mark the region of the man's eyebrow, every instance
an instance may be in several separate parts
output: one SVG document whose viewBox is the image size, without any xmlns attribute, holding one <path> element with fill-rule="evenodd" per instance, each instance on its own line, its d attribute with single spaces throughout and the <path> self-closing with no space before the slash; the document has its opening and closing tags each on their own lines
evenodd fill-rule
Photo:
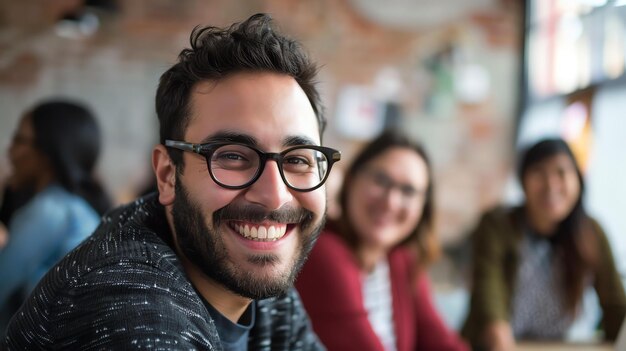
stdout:
<svg viewBox="0 0 626 351">
<path fill-rule="evenodd" d="M 283 139 L 283 145 L 287 147 L 291 146 L 312 145 L 317 145 L 318 143 L 312 139 L 308 137 L 304 136 L 289 136 Z"/>
<path fill-rule="evenodd" d="M 232 142 L 258 147 L 259 144 L 256 138 L 248 134 L 244 134 L 239 132 L 227 131 L 221 131 L 204 138 L 201 142 L 202 144 L 206 143 L 223 142 Z M 318 143 L 309 137 L 303 136 L 289 136 L 283 139 L 282 144 L 285 147 L 308 145 L 317 145 Z"/>
<path fill-rule="evenodd" d="M 237 132 L 225 131 L 221 131 L 214 134 L 208 136 L 203 139 L 200 143 L 227 142 L 233 142 L 253 146 L 257 146 L 258 144 L 257 139 L 247 134 Z"/>
</svg>

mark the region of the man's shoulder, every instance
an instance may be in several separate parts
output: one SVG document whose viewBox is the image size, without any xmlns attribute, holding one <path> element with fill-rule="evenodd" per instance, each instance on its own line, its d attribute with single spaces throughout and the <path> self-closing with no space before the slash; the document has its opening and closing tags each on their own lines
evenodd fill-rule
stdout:
<svg viewBox="0 0 626 351">
<path fill-rule="evenodd" d="M 161 266 L 168 263 L 178 265 L 175 253 L 159 231 L 169 232 L 167 224 L 159 210 L 149 199 L 141 198 L 132 203 L 113 209 L 103 216 L 100 224 L 93 234 L 59 263 L 62 268 L 80 267 L 84 273 L 87 268 L 103 267 L 117 264 L 121 262 L 130 264 L 134 263 L 144 265 Z"/>
<path fill-rule="evenodd" d="M 43 279 L 38 289 L 48 288 L 49 293 L 60 293 L 71 290 L 76 291 L 93 289 L 95 285 L 103 291 L 113 292 L 117 287 L 128 287 L 132 285 L 150 284 L 152 286 L 171 284 L 173 289 L 185 288 L 192 290 L 176 254 L 170 246 L 156 231 L 154 221 L 158 225 L 167 225 L 163 223 L 158 223 L 159 219 L 152 218 L 160 215 L 146 199 L 142 198 L 131 204 L 120 207 L 107 213 L 93 235 L 63 258 Z"/>
<path fill-rule="evenodd" d="M 72 304 L 89 302 L 80 298 L 87 295 L 105 300 L 128 298 L 128 292 L 134 291 L 146 295 L 153 292 L 148 287 L 167 290 L 172 292 L 182 291 L 186 294 L 191 294 L 193 289 L 185 274 L 176 254 L 168 244 L 156 233 L 153 225 L 148 222 L 160 214 L 146 204 L 146 199 L 139 199 L 133 203 L 113 210 L 106 214 L 96 232 L 68 254 L 46 274 L 32 295 L 36 296 L 44 290 L 50 299 L 57 301 L 54 306 L 62 306 L 64 301 Z"/>
<path fill-rule="evenodd" d="M 109 337 L 108 343 L 118 348 L 131 347 L 129 337 L 133 337 L 140 346 L 160 345 L 164 342 L 174 342 L 183 347 L 188 342 L 198 348 L 207 348 L 218 339 L 216 331 L 204 309 L 202 302 L 184 273 L 175 253 L 147 222 L 147 217 L 159 215 L 139 202 L 116 209 L 107 214 L 95 234 L 68 255 L 47 274 L 17 314 L 7 334 L 22 340 L 22 334 L 28 332 L 39 333 L 42 341 L 48 340 L 73 348 L 91 345 L 91 340 Z"/>
</svg>

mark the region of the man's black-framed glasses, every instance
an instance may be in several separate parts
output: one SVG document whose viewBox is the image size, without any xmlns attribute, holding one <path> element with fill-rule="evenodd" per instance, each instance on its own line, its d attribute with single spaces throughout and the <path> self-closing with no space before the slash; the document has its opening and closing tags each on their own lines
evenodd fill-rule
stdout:
<svg viewBox="0 0 626 351">
<path fill-rule="evenodd" d="M 262 173 L 268 160 L 276 161 L 281 176 L 285 184 L 291 189 L 302 192 L 312 191 L 324 184 L 334 163 L 340 160 L 342 154 L 337 150 L 326 147 L 311 145 L 302 145 L 291 147 L 279 153 L 267 153 L 249 145 L 231 142 L 217 142 L 197 144 L 180 141 L 166 140 L 165 146 L 202 155 L 206 160 L 209 173 L 214 182 L 227 189 L 242 189 L 248 187 L 258 180 Z"/>
</svg>

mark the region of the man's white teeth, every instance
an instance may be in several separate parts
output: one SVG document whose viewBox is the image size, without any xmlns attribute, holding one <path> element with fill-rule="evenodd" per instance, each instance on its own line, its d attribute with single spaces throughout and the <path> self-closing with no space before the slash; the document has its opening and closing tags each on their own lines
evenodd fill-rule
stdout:
<svg viewBox="0 0 626 351">
<path fill-rule="evenodd" d="M 249 239 L 261 241 L 274 241 L 282 237 L 286 232 L 286 225 L 274 226 L 264 227 L 266 226 L 260 226 L 256 227 L 252 226 L 235 224 L 234 226 L 236 231 L 241 235 Z"/>
<path fill-rule="evenodd" d="M 268 238 L 267 231 L 268 230 L 264 227 L 259 227 L 258 230 L 258 238 L 263 239 L 264 239 Z"/>
</svg>

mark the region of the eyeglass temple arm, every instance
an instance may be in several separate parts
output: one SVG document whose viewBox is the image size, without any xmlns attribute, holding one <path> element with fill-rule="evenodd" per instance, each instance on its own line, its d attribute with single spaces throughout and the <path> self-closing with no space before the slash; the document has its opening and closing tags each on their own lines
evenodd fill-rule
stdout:
<svg viewBox="0 0 626 351">
<path fill-rule="evenodd" d="M 186 151 L 197 152 L 199 152 L 200 146 L 199 144 L 195 144 L 179 141 L 169 140 L 165 140 L 165 146 L 166 146 Z"/>
<path fill-rule="evenodd" d="M 341 158 L 341 152 L 339 151 L 337 151 L 333 153 L 332 157 L 333 161 L 339 161 Z"/>
</svg>

